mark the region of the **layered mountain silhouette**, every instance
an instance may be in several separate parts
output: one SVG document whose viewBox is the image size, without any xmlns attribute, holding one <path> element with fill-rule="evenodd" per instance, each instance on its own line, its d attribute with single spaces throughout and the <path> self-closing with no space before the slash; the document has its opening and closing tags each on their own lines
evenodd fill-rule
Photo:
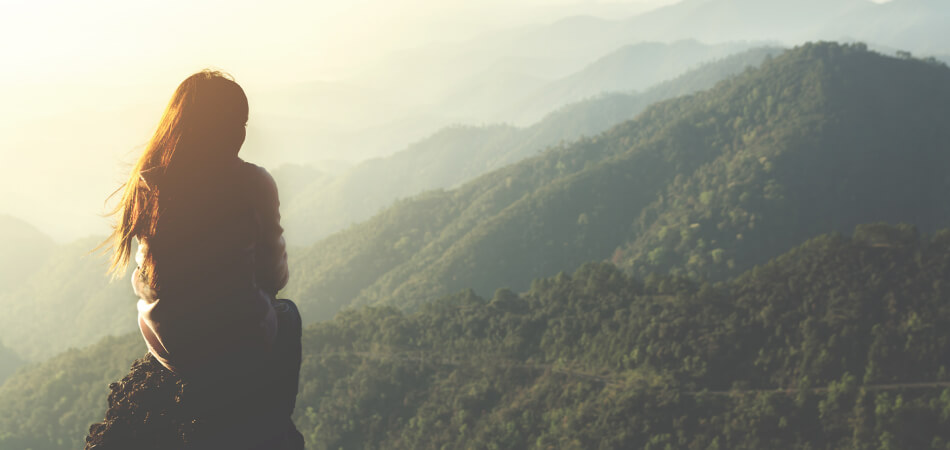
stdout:
<svg viewBox="0 0 950 450">
<path fill-rule="evenodd" d="M 0 341 L 0 385 L 20 367 L 24 365 L 22 358 L 13 351 L 5 346 Z"/>
<path fill-rule="evenodd" d="M 653 105 L 633 121 L 488 174 L 451 191 L 434 191 L 400 202 L 367 221 L 332 236 L 298 254 L 291 266 L 298 282 L 288 293 L 311 320 L 330 317 L 343 306 L 384 303 L 409 308 L 467 287 L 484 294 L 504 285 L 518 291 L 526 289 L 532 279 L 576 268 L 585 261 L 610 259 L 636 273 L 671 270 L 719 279 L 765 261 L 809 237 L 823 232 L 846 231 L 857 224 L 880 220 L 911 222 L 928 232 L 950 222 L 950 210 L 935 198 L 949 189 L 942 169 L 950 164 L 947 129 L 941 122 L 950 103 L 950 70 L 941 64 L 889 57 L 868 51 L 864 46 L 821 43 L 801 46 L 706 92 Z"/>
<path fill-rule="evenodd" d="M 460 87 L 457 94 L 446 96 L 443 108 L 463 117 L 492 121 L 509 122 L 518 125 L 531 125 L 548 113 L 565 105 L 603 93 L 640 91 L 678 76 L 701 65 L 748 49 L 755 45 L 748 42 L 731 42 L 719 44 L 704 44 L 692 39 L 670 43 L 644 42 L 627 45 L 611 51 L 579 70 L 566 76 L 550 80 L 542 80 L 513 74 L 497 79 L 479 74 L 474 77 L 474 82 Z M 500 90 L 499 95 L 489 95 L 485 90 L 487 86 Z M 507 82 L 514 82 L 512 87 L 504 87 Z M 477 108 L 473 103 L 484 105 Z"/>
<path fill-rule="evenodd" d="M 296 167 L 281 168 L 275 172 L 284 200 L 283 212 L 289 241 L 297 245 L 310 244 L 347 226 L 367 219 L 397 199 L 409 197 L 431 189 L 455 187 L 475 177 L 537 154 L 547 147 L 585 135 L 597 134 L 620 122 L 631 119 L 652 103 L 710 88 L 717 82 L 741 72 L 749 66 L 757 66 L 766 56 L 780 53 L 781 49 L 768 47 L 749 50 L 704 64 L 677 77 L 640 92 L 611 93 L 562 107 L 531 126 L 520 128 L 508 125 L 466 126 L 462 125 L 446 128 L 392 156 L 367 161 L 334 178 L 315 171 L 309 184 L 295 182 L 304 178 L 304 168 Z M 623 63 L 604 71 L 590 71 L 609 78 L 620 78 L 635 64 L 648 66 L 663 59 L 655 58 L 629 58 L 617 56 Z M 683 52 L 691 51 L 699 55 L 712 54 L 734 46 L 709 47 L 689 42 L 677 44 Z M 635 54 L 671 48 L 665 45 L 649 44 L 632 50 Z M 594 82 L 586 86 L 600 86 Z"/>
<path fill-rule="evenodd" d="M 89 252 L 101 242 L 101 238 L 93 237 L 51 247 L 42 261 L 14 281 L 9 282 L 7 289 L 0 291 L 0 307 L 6 312 L 0 316 L 0 341 L 27 360 L 40 361 L 71 347 L 90 345 L 105 336 L 123 334 L 136 329 L 134 301 L 135 297 L 128 282 L 131 273 L 112 283 L 104 273 L 108 263 L 103 255 Z M 22 248 L 26 254 L 32 251 L 27 242 L 17 242 L 12 248 Z"/>
<path fill-rule="evenodd" d="M 0 254 L 0 293 L 9 290 L 25 277 L 38 268 L 52 252 L 56 246 L 53 240 L 28 223 L 12 216 L 0 214 L 0 246 L 3 250 Z"/>
</svg>

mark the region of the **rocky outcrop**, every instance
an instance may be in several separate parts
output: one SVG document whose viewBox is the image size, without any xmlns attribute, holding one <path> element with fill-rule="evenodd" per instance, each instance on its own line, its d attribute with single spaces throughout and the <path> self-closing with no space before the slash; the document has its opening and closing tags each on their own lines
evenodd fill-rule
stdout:
<svg viewBox="0 0 950 450">
<path fill-rule="evenodd" d="M 109 407 L 104 421 L 91 425 L 86 441 L 86 450 L 138 449 L 142 450 L 161 449 L 303 449 L 303 439 L 293 426 L 286 405 L 280 402 L 272 379 L 266 378 L 269 372 L 251 367 L 244 371 L 240 364 L 235 364 L 207 376 L 184 380 L 158 363 L 150 354 L 134 362 L 129 373 L 121 380 L 110 385 Z"/>
</svg>

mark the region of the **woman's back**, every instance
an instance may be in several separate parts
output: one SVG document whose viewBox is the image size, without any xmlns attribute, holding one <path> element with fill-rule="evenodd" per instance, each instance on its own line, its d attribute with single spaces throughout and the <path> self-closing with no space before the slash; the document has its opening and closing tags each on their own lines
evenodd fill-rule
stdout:
<svg viewBox="0 0 950 450">
<path fill-rule="evenodd" d="M 279 220 L 277 192 L 272 179 L 263 169 L 232 156 L 200 172 L 207 175 L 201 181 L 180 183 L 181 191 L 167 192 L 161 202 L 162 214 L 154 235 L 141 240 L 136 260 L 143 262 L 151 258 L 155 265 L 154 274 L 158 279 L 154 285 L 137 269 L 132 283 L 139 298 L 140 327 L 156 357 L 173 370 L 184 371 L 235 351 L 247 354 L 263 351 L 273 342 L 276 325 L 271 304 L 277 291 L 285 284 L 287 279 L 286 258 Z"/>
</svg>

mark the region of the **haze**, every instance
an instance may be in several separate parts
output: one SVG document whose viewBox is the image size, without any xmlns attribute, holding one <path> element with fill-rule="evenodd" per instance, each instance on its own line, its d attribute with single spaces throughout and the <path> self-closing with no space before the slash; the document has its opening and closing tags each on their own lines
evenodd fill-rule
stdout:
<svg viewBox="0 0 950 450">
<path fill-rule="evenodd" d="M 0 71 L 0 194 L 0 212 L 25 220 L 60 241 L 106 232 L 104 197 L 118 187 L 150 133 L 177 82 L 196 70 L 212 66 L 232 73 L 248 93 L 251 104 L 249 135 L 242 156 L 272 169 L 287 163 L 310 164 L 331 172 L 366 159 L 393 154 L 449 125 L 495 123 L 531 124 L 549 109 L 524 110 L 538 90 L 545 95 L 544 106 L 551 109 L 579 98 L 548 95 L 542 86 L 555 85 L 620 47 L 648 40 L 667 42 L 693 37 L 704 43 L 760 39 L 792 46 L 808 39 L 879 38 L 882 45 L 938 53 L 941 39 L 912 37 L 922 19 L 913 14 L 887 13 L 901 21 L 887 36 L 878 24 L 855 13 L 852 22 L 832 20 L 871 4 L 863 0 L 773 5 L 732 0 L 740 14 L 726 16 L 744 26 L 708 19 L 701 10 L 710 0 L 688 0 L 676 13 L 700 11 L 697 24 L 667 26 L 651 18 L 646 24 L 627 24 L 641 13 L 676 0 L 568 3 L 537 0 L 491 1 L 360 0 L 345 2 L 269 2 L 265 8 L 251 1 L 161 2 L 129 2 L 102 0 L 93 3 L 6 1 L 0 11 L 0 50 L 5 70 Z M 813 20 L 815 7 L 827 12 L 827 21 Z M 761 19 L 763 13 L 778 17 L 777 25 Z M 596 85 L 584 92 L 599 92 Z"/>
</svg>

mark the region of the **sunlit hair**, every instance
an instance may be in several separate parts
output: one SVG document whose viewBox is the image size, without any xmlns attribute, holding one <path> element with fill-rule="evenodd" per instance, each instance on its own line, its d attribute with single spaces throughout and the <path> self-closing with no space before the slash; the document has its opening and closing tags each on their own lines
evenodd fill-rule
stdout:
<svg viewBox="0 0 950 450">
<path fill-rule="evenodd" d="M 236 154 L 243 142 L 248 113 L 248 105 L 244 90 L 228 75 L 217 71 L 205 70 L 188 77 L 177 87 L 152 137 L 131 172 L 128 181 L 112 195 L 122 192 L 121 199 L 111 214 L 116 218 L 112 235 L 102 244 L 111 246 L 113 250 L 109 270 L 115 277 L 124 272 L 131 256 L 133 240 L 153 237 L 158 229 L 159 215 L 168 193 L 182 189 L 199 177 L 202 171 L 213 170 L 213 163 L 224 157 Z M 155 261 L 150 258 L 143 264 L 141 274 L 148 280 L 154 280 Z"/>
</svg>

